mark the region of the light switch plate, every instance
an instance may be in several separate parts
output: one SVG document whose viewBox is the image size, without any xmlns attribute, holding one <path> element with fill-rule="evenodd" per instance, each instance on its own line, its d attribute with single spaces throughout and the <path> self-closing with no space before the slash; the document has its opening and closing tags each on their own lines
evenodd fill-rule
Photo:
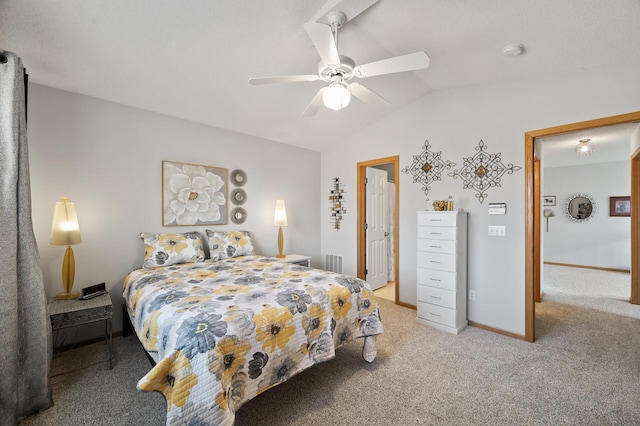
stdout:
<svg viewBox="0 0 640 426">
<path fill-rule="evenodd" d="M 504 226 L 488 226 L 488 235 L 491 236 L 497 236 L 502 237 L 506 236 L 506 227 Z"/>
</svg>

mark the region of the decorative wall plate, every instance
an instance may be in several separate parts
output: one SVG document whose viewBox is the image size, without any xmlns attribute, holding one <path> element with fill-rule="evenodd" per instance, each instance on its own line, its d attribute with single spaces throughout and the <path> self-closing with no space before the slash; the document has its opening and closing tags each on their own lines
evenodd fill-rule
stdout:
<svg viewBox="0 0 640 426">
<path fill-rule="evenodd" d="M 245 202 L 247 198 L 246 192 L 243 189 L 239 188 L 235 188 L 231 193 L 231 202 L 236 205 L 243 205 Z"/>
<path fill-rule="evenodd" d="M 231 214 L 231 218 L 232 222 L 236 224 L 240 224 L 244 222 L 246 219 L 247 215 L 246 210 L 240 207 L 237 207 L 232 210 Z"/>
<path fill-rule="evenodd" d="M 247 179 L 247 177 L 244 171 L 238 169 L 231 172 L 231 175 L 230 179 L 233 184 L 238 187 L 242 186 L 246 183 Z"/>
</svg>

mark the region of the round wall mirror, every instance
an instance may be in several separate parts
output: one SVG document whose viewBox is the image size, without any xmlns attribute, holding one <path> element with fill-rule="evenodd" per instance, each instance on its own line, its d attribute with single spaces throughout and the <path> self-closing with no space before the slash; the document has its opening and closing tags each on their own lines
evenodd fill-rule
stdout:
<svg viewBox="0 0 640 426">
<path fill-rule="evenodd" d="M 577 222 L 590 221 L 595 215 L 597 206 L 595 200 L 587 194 L 578 193 L 569 197 L 565 205 L 565 211 L 571 221 Z"/>
</svg>

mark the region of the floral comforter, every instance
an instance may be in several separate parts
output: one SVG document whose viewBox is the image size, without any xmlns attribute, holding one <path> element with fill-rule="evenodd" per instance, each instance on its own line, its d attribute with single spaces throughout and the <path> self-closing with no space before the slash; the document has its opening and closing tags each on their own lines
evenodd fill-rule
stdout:
<svg viewBox="0 0 640 426">
<path fill-rule="evenodd" d="M 354 338 L 381 334 L 383 330 L 374 295 L 367 283 L 357 278 L 275 261 L 269 257 L 245 256 L 219 261 L 210 261 L 150 269 L 135 270 L 125 278 L 123 295 L 134 328 L 141 342 L 157 363 L 138 383 L 138 390 L 162 392 L 167 399 L 167 425 L 183 424 L 233 425 L 236 410 L 246 401 L 314 365 L 334 357 L 335 348 Z"/>
</svg>

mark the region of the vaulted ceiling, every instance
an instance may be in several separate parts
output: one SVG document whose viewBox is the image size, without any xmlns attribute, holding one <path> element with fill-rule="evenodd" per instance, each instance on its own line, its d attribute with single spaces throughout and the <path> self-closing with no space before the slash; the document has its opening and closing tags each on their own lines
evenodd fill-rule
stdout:
<svg viewBox="0 0 640 426">
<path fill-rule="evenodd" d="M 211 0 L 172 1 L 168 0 L 96 0 L 18 1 L 0 0 L 0 48 L 20 55 L 32 82 L 313 150 L 321 150 L 327 143 L 339 141 L 432 91 L 462 86 L 501 82 L 640 61 L 640 2 L 636 0 L 447 0 L 279 0 L 275 1 Z M 339 51 L 359 64 L 425 50 L 432 59 L 428 69 L 362 79 L 362 83 L 391 102 L 389 107 L 373 108 L 355 100 L 344 110 L 334 111 L 322 108 L 315 117 L 301 117 L 303 110 L 325 82 L 311 82 L 254 86 L 247 84 L 250 77 L 316 73 L 320 58 L 303 26 L 305 22 L 321 19 L 332 9 L 352 11 L 364 3 L 372 6 L 350 19 L 339 31 Z M 521 42 L 526 53 L 516 57 L 502 55 L 504 45 Z"/>
</svg>

